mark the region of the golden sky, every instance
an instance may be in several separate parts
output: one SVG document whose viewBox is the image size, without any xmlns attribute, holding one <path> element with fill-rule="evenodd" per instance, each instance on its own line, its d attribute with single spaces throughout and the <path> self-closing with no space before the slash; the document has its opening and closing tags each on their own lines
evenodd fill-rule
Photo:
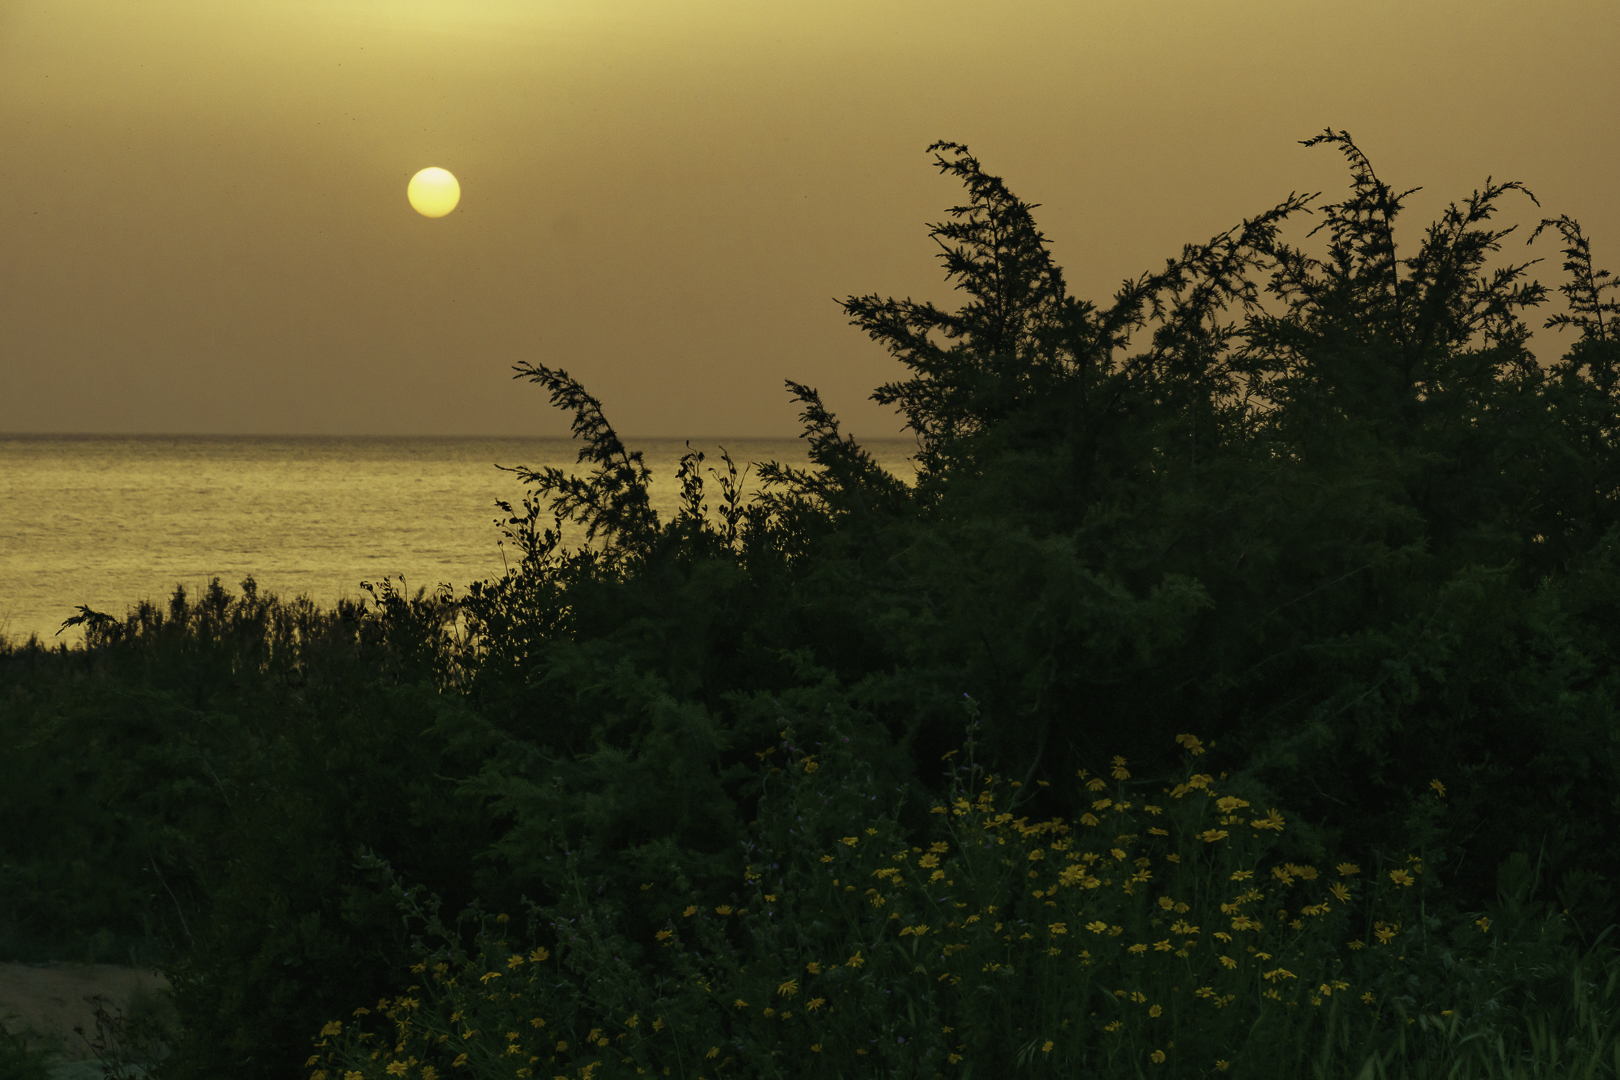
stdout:
<svg viewBox="0 0 1620 1080">
<path fill-rule="evenodd" d="M 963 192 L 923 151 L 936 138 L 964 142 L 1035 211 L 1073 294 L 1105 305 L 1121 283 L 1301 191 L 1342 200 L 1350 177 L 1338 148 L 1297 145 L 1327 128 L 1347 129 L 1396 191 L 1422 185 L 1397 223 L 1398 254 L 1414 255 L 1428 222 L 1492 178 L 1525 182 L 1543 206 L 1510 192 L 1495 224 L 1520 224 L 1496 262 L 1545 258 L 1532 272 L 1551 289 L 1564 282 L 1556 233 L 1523 246 L 1539 218 L 1571 214 L 1592 241 L 1595 264 L 1620 272 L 1620 4 L 1613 0 L 1225 0 L 51 0 L 0 0 L 0 432 L 351 434 L 565 434 L 539 388 L 509 379 L 519 359 L 563 367 L 583 381 L 626 435 L 797 435 L 784 378 L 813 384 L 857 435 L 898 436 L 900 419 L 865 398 L 901 368 L 843 316 L 836 299 L 873 292 L 958 306 L 926 233 Z M 436 221 L 413 213 L 404 196 L 410 175 L 431 164 L 452 170 L 463 188 L 458 210 Z M 1539 331 L 1534 346 L 1545 363 L 1566 348 L 1573 332 Z M 1320 215 L 1283 234 L 1297 244 Z"/>
</svg>

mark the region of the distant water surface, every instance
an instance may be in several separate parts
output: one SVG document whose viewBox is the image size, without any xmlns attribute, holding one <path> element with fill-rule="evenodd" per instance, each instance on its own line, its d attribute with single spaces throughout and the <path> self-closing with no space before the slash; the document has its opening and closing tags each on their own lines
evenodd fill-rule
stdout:
<svg viewBox="0 0 1620 1080">
<path fill-rule="evenodd" d="M 34 634 L 47 641 L 80 640 L 77 628 L 52 636 L 80 603 L 119 616 L 144 598 L 162 604 L 179 583 L 194 597 L 216 576 L 234 593 L 249 574 L 261 589 L 289 599 L 304 593 L 323 606 L 362 595 L 359 582 L 404 574 L 409 590 L 449 582 L 460 595 L 468 583 L 503 573 L 495 499 L 520 504 L 524 486 L 495 464 L 585 472 L 576 462 L 580 442 L 566 438 L 409 437 L 0 436 L 0 630 L 16 642 Z M 652 501 L 662 520 L 668 520 L 679 499 L 675 476 L 684 441 L 626 439 L 653 471 Z M 772 460 L 801 467 L 807 460 L 804 440 L 721 440 L 737 464 Z M 912 440 L 863 442 L 884 467 L 910 483 Z M 691 442 L 706 454 L 705 469 L 718 466 L 718 442 Z M 718 493 L 710 477 L 709 506 Z M 758 490 L 751 474 L 744 490 Z"/>
</svg>

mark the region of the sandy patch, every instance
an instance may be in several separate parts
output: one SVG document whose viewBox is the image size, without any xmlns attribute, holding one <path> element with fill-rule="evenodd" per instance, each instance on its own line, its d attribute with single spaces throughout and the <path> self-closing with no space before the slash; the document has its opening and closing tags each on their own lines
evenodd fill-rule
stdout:
<svg viewBox="0 0 1620 1080">
<path fill-rule="evenodd" d="M 88 1000 L 98 995 L 106 1000 L 109 1015 L 152 1016 L 162 1014 L 167 980 L 152 971 L 114 965 L 51 964 L 43 965 L 0 963 L 0 1016 L 12 1032 L 31 1032 L 30 1045 L 69 1061 L 78 1061 L 94 1056 L 86 1040 L 73 1031 L 80 1026 L 89 1040 L 98 1036 L 94 1005 Z"/>
</svg>

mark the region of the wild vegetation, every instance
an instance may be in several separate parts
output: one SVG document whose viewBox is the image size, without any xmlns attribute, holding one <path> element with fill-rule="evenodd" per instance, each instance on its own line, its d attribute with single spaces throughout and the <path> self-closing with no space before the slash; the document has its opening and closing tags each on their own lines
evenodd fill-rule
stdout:
<svg viewBox="0 0 1620 1080">
<path fill-rule="evenodd" d="M 1548 299 L 1521 264 L 1483 271 L 1506 235 L 1487 223 L 1520 183 L 1488 184 L 1431 226 L 1413 257 L 1395 256 L 1400 202 L 1346 132 L 1306 141 L 1344 152 L 1352 194 L 1323 211 L 1327 258 L 1283 244 L 1280 229 L 1316 198 L 1297 196 L 1122 286 L 1106 309 L 1069 297 L 1028 206 L 956 143 L 929 148 L 967 196 L 933 232 L 962 308 L 851 295 L 844 310 L 909 372 L 872 395 L 899 410 L 918 442 L 915 484 L 882 471 L 806 385 L 788 384 L 803 409 L 809 468 L 682 460 L 683 509 L 663 522 L 647 500 L 648 471 L 577 380 L 539 363 L 517 368 L 573 417 L 584 476 L 514 468 L 527 493 L 498 523 L 522 558 L 504 578 L 414 596 L 378 582 L 369 603 L 326 611 L 241 586 L 113 617 L 82 608 L 83 649 L 10 646 L 0 661 L 0 797 L 8 823 L 0 897 L 12 956 L 130 956 L 168 971 L 184 1030 L 160 1077 L 903 1076 L 1528 1076 L 1620 1074 L 1620 965 L 1613 955 L 1620 792 L 1615 653 L 1620 622 L 1617 302 L 1574 220 L 1540 220 L 1563 239 L 1570 314 L 1545 321 L 1578 337 L 1550 364 L 1529 353 L 1523 314 Z"/>
</svg>

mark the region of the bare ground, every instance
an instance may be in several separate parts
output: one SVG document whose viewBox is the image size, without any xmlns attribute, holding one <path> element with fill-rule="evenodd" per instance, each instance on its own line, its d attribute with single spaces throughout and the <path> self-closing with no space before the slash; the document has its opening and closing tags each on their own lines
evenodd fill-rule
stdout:
<svg viewBox="0 0 1620 1080">
<path fill-rule="evenodd" d="M 68 1067 L 70 1062 L 91 1065 L 94 1054 L 88 1042 L 98 1035 L 93 998 L 100 995 L 109 1014 L 158 1016 L 164 1012 L 167 980 L 153 971 L 114 965 L 0 963 L 0 1018 L 13 1033 L 26 1033 L 31 1047 L 51 1054 L 65 1064 L 57 1076 L 94 1075 L 88 1069 Z M 75 1027 L 83 1028 L 84 1037 L 75 1032 Z"/>
</svg>

